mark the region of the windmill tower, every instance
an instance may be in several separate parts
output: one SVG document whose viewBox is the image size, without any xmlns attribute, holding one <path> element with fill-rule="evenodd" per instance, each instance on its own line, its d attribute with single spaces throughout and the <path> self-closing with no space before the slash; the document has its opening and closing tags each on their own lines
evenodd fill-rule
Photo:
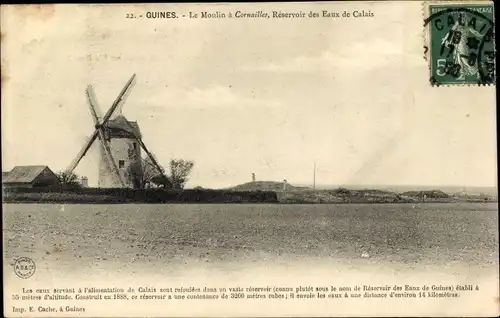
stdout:
<svg viewBox="0 0 500 318">
<path fill-rule="evenodd" d="M 107 122 L 105 135 L 111 155 L 115 161 L 121 178 L 125 182 L 125 186 L 130 187 L 134 187 L 127 175 L 129 170 L 129 166 L 134 163 L 141 165 L 141 150 L 136 139 L 142 137 L 138 124 L 134 121 L 129 121 L 121 114 Z M 115 175 L 108 162 L 105 148 L 101 146 L 100 151 L 99 173 L 98 186 L 101 188 L 115 188 L 121 186 L 120 181 Z"/>
<path fill-rule="evenodd" d="M 95 126 L 95 130 L 87 142 L 77 156 L 72 162 L 66 171 L 71 174 L 97 138 L 100 142 L 99 176 L 98 183 L 98 187 L 109 188 L 133 187 L 132 180 L 128 177 L 130 165 L 136 163 L 139 170 L 142 170 L 141 148 L 148 155 L 159 174 L 166 178 L 161 168 L 142 140 L 142 135 L 136 121 L 128 121 L 121 113 L 121 107 L 123 104 L 125 94 L 128 93 L 135 78 L 135 73 L 129 80 L 103 118 L 99 115 L 97 103 L 91 84 L 87 87 L 86 94 L 90 110 Z M 118 114 L 114 115 L 118 109 Z"/>
</svg>

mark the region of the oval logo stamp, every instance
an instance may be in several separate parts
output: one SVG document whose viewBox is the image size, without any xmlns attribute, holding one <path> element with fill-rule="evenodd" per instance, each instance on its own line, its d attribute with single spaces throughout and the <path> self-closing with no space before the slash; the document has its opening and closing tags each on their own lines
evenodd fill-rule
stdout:
<svg viewBox="0 0 500 318">
<path fill-rule="evenodd" d="M 494 11 L 493 3 L 433 3 L 427 5 L 427 14 L 424 24 L 427 29 L 427 39 L 425 49 L 428 55 L 430 74 L 430 81 L 431 85 L 475 84 L 484 85 L 495 84 L 496 79 L 495 72 Z"/>
<path fill-rule="evenodd" d="M 31 278 L 30 277 L 34 274 L 36 270 L 36 266 L 34 261 L 30 258 L 26 257 L 19 257 L 15 262 L 14 267 L 14 271 L 17 276 L 23 279 Z"/>
</svg>

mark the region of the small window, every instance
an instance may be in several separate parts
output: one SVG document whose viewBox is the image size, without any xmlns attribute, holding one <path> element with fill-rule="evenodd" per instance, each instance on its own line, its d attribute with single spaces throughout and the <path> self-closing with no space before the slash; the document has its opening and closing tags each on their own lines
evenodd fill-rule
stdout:
<svg viewBox="0 0 500 318">
<path fill-rule="evenodd" d="M 133 149 L 136 150 L 137 150 L 137 143 L 133 143 Z"/>
<path fill-rule="evenodd" d="M 119 160 L 119 168 L 123 168 L 125 164 L 125 161 L 123 160 Z"/>
</svg>

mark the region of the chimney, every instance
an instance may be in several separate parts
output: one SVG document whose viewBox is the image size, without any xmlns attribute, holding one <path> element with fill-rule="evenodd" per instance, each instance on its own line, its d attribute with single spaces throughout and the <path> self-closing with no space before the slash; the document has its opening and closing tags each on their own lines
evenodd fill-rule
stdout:
<svg viewBox="0 0 500 318">
<path fill-rule="evenodd" d="M 255 173 L 252 173 L 252 182 L 255 182 L 256 180 Z"/>
<path fill-rule="evenodd" d="M 283 191 L 286 191 L 287 189 L 287 182 L 286 178 L 283 182 Z"/>
<path fill-rule="evenodd" d="M 81 179 L 81 183 L 83 187 L 88 187 L 88 178 L 84 176 L 82 176 Z"/>
</svg>

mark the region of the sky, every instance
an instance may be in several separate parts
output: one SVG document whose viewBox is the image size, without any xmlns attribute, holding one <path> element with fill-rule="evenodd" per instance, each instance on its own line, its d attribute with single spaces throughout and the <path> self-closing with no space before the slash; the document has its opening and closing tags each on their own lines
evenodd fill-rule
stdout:
<svg viewBox="0 0 500 318">
<path fill-rule="evenodd" d="M 316 183 L 324 184 L 497 186 L 495 87 L 430 87 L 429 71 L 423 48 L 422 5 L 418 2 L 382 3 L 348 3 L 327 4 L 258 4 L 262 10 L 305 11 L 327 9 L 333 11 L 371 10 L 374 18 L 312 19 L 124 19 L 127 12 L 141 14 L 147 11 L 175 11 L 181 14 L 209 9 L 216 11 L 256 10 L 250 5 L 221 5 L 210 8 L 194 4 L 183 6 L 96 6 L 58 5 L 41 8 L 34 6 L 2 8 L 2 170 L 7 171 L 17 165 L 47 165 L 55 172 L 66 169 L 94 130 L 85 95 L 85 87 L 91 83 L 102 111 L 106 111 L 132 74 L 137 74 L 136 82 L 123 106 L 123 114 L 130 120 L 138 121 L 145 143 L 164 167 L 174 158 L 193 160 L 195 164 L 187 187 L 229 187 L 250 181 L 253 172 L 258 180 L 288 181 L 299 184 L 312 184 L 314 161 L 317 167 Z M 76 169 L 77 174 L 87 176 L 91 185 L 97 185 L 99 147 L 96 142 Z"/>
</svg>

